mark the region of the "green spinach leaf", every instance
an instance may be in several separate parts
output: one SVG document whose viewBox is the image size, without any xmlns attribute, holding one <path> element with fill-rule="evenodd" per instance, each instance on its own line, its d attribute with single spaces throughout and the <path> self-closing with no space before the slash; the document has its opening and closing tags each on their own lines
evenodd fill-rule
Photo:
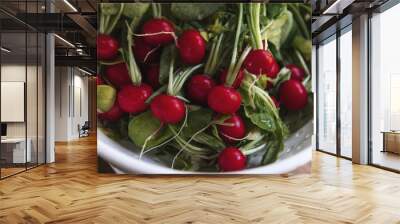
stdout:
<svg viewBox="0 0 400 224">
<path fill-rule="evenodd" d="M 221 3 L 215 3 L 211 4 L 207 3 L 172 3 L 171 6 L 171 11 L 173 16 L 183 21 L 200 20 L 207 18 L 220 9 L 224 7 L 225 4 Z"/>
<path fill-rule="evenodd" d="M 160 64 L 159 80 L 160 84 L 165 84 L 168 82 L 170 65 L 171 64 L 171 60 L 173 60 L 173 57 L 176 57 L 176 47 L 172 44 L 163 48 L 161 55 Z"/>
<path fill-rule="evenodd" d="M 283 44 L 288 40 L 291 33 L 294 28 L 294 21 L 292 13 L 288 10 L 283 10 L 280 14 L 276 19 L 272 20 L 266 31 L 267 38 L 270 42 L 274 44 L 277 49 L 280 49 Z"/>
<path fill-rule="evenodd" d="M 166 128 L 161 128 L 161 124 L 159 120 L 154 117 L 149 110 L 137 116 L 133 117 L 129 123 L 128 128 L 128 133 L 130 140 L 134 142 L 138 146 L 142 147 L 150 135 L 155 135 L 147 141 L 146 148 L 149 148 L 160 144 L 172 137 L 174 135 Z"/>
</svg>

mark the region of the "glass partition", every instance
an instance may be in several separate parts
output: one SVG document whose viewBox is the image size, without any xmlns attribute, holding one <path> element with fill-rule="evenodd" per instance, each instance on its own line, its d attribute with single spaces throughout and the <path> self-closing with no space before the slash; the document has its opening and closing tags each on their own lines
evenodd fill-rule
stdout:
<svg viewBox="0 0 400 224">
<path fill-rule="evenodd" d="M 0 7 L 6 6 L 16 10 L 15 13 L 8 14 L 0 12 L 0 80 L 1 84 L 0 111 L 1 134 L 0 155 L 0 177 L 1 179 L 37 166 L 45 162 L 45 95 L 46 90 L 45 79 L 45 66 L 46 54 L 45 46 L 46 42 L 45 35 L 38 30 L 16 19 L 11 15 L 23 16 L 25 12 L 32 13 L 38 13 L 43 11 L 44 1 L 0 1 Z"/>
<path fill-rule="evenodd" d="M 26 105 L 26 91 L 27 87 L 26 83 L 27 71 L 26 61 L 27 57 L 26 38 L 26 32 L 17 33 L 13 32 L 11 33 L 2 33 L 1 38 L 1 45 L 3 49 L 8 49 L 8 51 L 2 50 L 1 63 L 1 104 L 0 108 L 1 112 L 2 136 L 1 143 L 1 157 L 2 165 L 1 172 L 3 178 L 25 170 L 27 163 L 31 162 L 31 152 L 30 143 L 27 144 Z"/>
<path fill-rule="evenodd" d="M 337 144 L 336 131 L 337 133 L 336 116 L 336 97 L 337 93 L 336 88 L 336 80 L 337 76 L 336 65 L 336 36 L 333 36 L 319 45 L 318 50 L 318 88 L 317 92 L 318 102 L 317 108 L 318 118 L 318 140 L 318 150 L 336 154 Z"/>
</svg>

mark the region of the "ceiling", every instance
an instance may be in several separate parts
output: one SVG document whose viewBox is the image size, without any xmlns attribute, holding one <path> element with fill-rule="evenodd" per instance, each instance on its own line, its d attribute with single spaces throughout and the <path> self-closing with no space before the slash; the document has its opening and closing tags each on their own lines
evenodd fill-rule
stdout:
<svg viewBox="0 0 400 224">
<path fill-rule="evenodd" d="M 26 28 L 31 26 L 33 30 L 52 32 L 57 33 L 61 38 L 56 38 L 56 55 L 74 57 L 76 58 L 70 60 L 78 63 L 79 59 L 84 60 L 90 59 L 91 63 L 95 62 L 96 56 L 95 49 L 96 45 L 95 41 L 96 37 L 97 17 L 96 7 L 98 2 L 107 2 L 102 0 L 47 0 L 47 7 L 46 0 L 0 0 L 0 22 L 2 26 L 2 31 L 12 33 L 5 36 L 3 42 L 9 42 L 9 46 L 15 49 L 15 53 L 27 54 L 23 50 L 25 45 L 24 38 L 18 37 L 18 33 L 25 32 Z M 356 16 L 360 13 L 379 6 L 388 0 L 305 0 L 304 3 L 310 3 L 313 9 L 312 28 L 313 39 L 314 43 L 328 36 L 337 29 L 338 26 L 345 26 L 347 21 L 351 23 L 352 16 Z M 28 54 L 36 48 L 28 44 Z M 76 46 L 74 49 L 73 47 L 61 39 L 64 39 Z M 51 7 L 52 14 L 48 13 Z M 63 57 L 63 61 L 69 58 Z M 78 58 L 81 56 L 85 56 L 85 58 Z"/>
</svg>

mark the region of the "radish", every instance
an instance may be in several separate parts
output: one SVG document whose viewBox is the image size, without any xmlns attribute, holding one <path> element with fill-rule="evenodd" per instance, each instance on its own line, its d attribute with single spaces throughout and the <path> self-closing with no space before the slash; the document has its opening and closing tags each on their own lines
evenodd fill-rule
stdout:
<svg viewBox="0 0 400 224">
<path fill-rule="evenodd" d="M 192 77 L 189 81 L 186 87 L 186 94 L 189 99 L 194 102 L 203 105 L 207 105 L 207 99 L 208 95 L 212 88 L 216 85 L 214 81 L 210 76 L 202 74 L 197 74 L 199 75 L 192 76 Z"/>
<path fill-rule="evenodd" d="M 236 89 L 239 88 L 244 77 L 244 73 L 243 69 L 240 69 L 236 76 L 236 77 L 232 85 L 232 87 Z M 226 83 L 227 73 L 228 75 L 228 70 L 226 69 L 222 71 L 219 77 L 220 77 L 220 83 L 222 84 Z"/>
<path fill-rule="evenodd" d="M 152 63 L 158 61 L 160 56 L 160 52 L 157 49 L 157 47 L 154 47 L 147 44 L 143 39 L 143 37 L 139 37 L 135 38 L 133 49 L 134 55 L 137 60 L 142 63 Z"/>
<path fill-rule="evenodd" d="M 165 45 L 169 43 L 174 41 L 175 36 L 174 31 L 174 27 L 172 23 L 166 19 L 159 18 L 155 18 L 145 22 L 142 28 L 142 33 L 144 41 L 148 44 L 152 46 Z"/>
<path fill-rule="evenodd" d="M 102 78 L 98 73 L 96 76 L 96 85 L 101 85 L 105 84 L 103 79 Z"/>
<path fill-rule="evenodd" d="M 122 110 L 120 108 L 118 104 L 118 101 L 116 101 L 112 108 L 108 111 L 103 113 L 98 113 L 98 117 L 103 120 L 111 121 L 115 122 L 119 120 L 123 115 L 124 114 Z"/>
<path fill-rule="evenodd" d="M 249 26 L 251 37 L 251 41 L 253 49 L 248 55 L 245 60 L 244 64 L 244 68 L 249 72 L 257 76 L 262 74 L 272 79 L 276 78 L 279 71 L 279 66 L 270 51 L 267 50 L 268 46 L 267 42 L 268 43 L 267 39 L 263 39 L 264 36 L 262 35 L 260 25 L 260 21 L 261 3 L 253 3 L 255 4 L 250 4 L 248 8 L 249 12 L 247 16 L 247 21 Z"/>
<path fill-rule="evenodd" d="M 268 78 L 269 77 L 273 79 L 276 78 L 280 70 L 280 68 L 279 64 L 275 61 L 275 62 L 272 66 L 268 74 L 269 74 Z"/>
<path fill-rule="evenodd" d="M 119 88 L 122 88 L 124 85 L 131 84 L 131 80 L 128 72 L 127 65 L 124 63 L 120 63 L 112 65 L 111 65 L 106 68 L 106 76 L 109 81 L 115 86 Z"/>
<path fill-rule="evenodd" d="M 119 45 L 118 41 L 116 39 L 109 35 L 103 34 L 99 34 L 97 37 L 96 43 L 97 45 L 97 56 L 99 60 L 108 60 L 112 59 L 116 57 L 118 53 Z"/>
<path fill-rule="evenodd" d="M 148 106 L 145 102 L 152 93 L 152 88 L 146 84 L 142 84 L 140 85 L 127 85 L 122 88 L 118 93 L 118 102 L 121 109 L 125 112 L 135 114 L 142 112 L 146 110 Z"/>
<path fill-rule="evenodd" d="M 185 82 L 188 78 L 194 71 L 202 66 L 201 64 L 193 67 L 187 68 L 182 71 L 179 71 L 177 76 L 173 74 L 174 67 L 175 57 L 173 57 L 170 63 L 168 84 L 166 93 L 158 95 L 153 99 L 150 105 L 150 108 L 154 117 L 161 121 L 161 123 L 170 124 L 174 124 L 178 123 L 185 118 L 186 112 L 186 106 L 184 102 L 180 99 L 176 97 L 182 89 Z"/>
<path fill-rule="evenodd" d="M 275 79 L 279 71 L 279 66 L 270 52 L 262 49 L 255 49 L 257 50 L 252 50 L 248 55 L 244 63 L 244 68 L 251 73 L 255 75 L 259 75 L 262 74 L 266 75 L 270 78 Z"/>
<path fill-rule="evenodd" d="M 208 96 L 208 104 L 211 109 L 219 113 L 224 114 L 231 114 L 236 112 L 240 108 L 241 102 L 241 97 L 238 91 L 234 88 L 233 88 L 235 81 L 240 80 L 240 69 L 244 59 L 250 50 L 250 48 L 245 49 L 242 53 L 238 60 L 237 57 L 238 47 L 243 17 L 243 6 L 241 3 L 239 6 L 239 13 L 237 23 L 237 27 L 235 37 L 234 45 L 232 53 L 231 60 L 225 79 L 224 85 L 219 85 L 213 88 L 210 92 Z"/>
<path fill-rule="evenodd" d="M 192 29 L 188 30 L 187 30 L 182 33 L 178 40 L 178 47 L 181 59 L 185 64 L 189 64 L 191 65 L 200 63 L 203 59 L 205 55 L 206 49 L 206 45 L 205 41 L 201 35 L 197 30 Z"/>
<path fill-rule="evenodd" d="M 227 147 L 219 154 L 218 159 L 218 165 L 220 170 L 223 171 L 236 171 L 244 169 L 246 166 L 246 157 L 238 148 L 234 147 Z"/>
<path fill-rule="evenodd" d="M 245 137 L 246 131 L 245 123 L 241 117 L 235 114 L 232 114 L 232 116 L 224 121 L 224 123 L 220 125 L 218 125 L 218 129 L 219 133 L 224 140 L 228 143 L 232 143 L 236 141 Z"/>
<path fill-rule="evenodd" d="M 159 65 L 150 65 L 146 67 L 144 71 L 145 75 L 145 79 L 146 83 L 147 83 L 154 89 L 156 89 L 160 87 L 159 78 L 159 69 L 160 71 Z"/>
<path fill-rule="evenodd" d="M 281 84 L 280 88 L 279 89 L 279 94 L 280 100 L 285 107 L 290 110 L 298 110 L 302 109 L 307 105 L 308 99 L 307 91 L 301 82 L 297 80 L 291 79 L 290 79 Z"/>
<path fill-rule="evenodd" d="M 224 114 L 230 114 L 234 113 L 240 108 L 241 102 L 241 97 L 238 91 L 231 87 L 228 87 L 221 85 L 214 87 L 210 92 L 208 96 L 208 104 L 210 108 L 219 113 Z"/>
<path fill-rule="evenodd" d="M 186 111 L 185 105 L 183 101 L 178 98 L 177 97 L 164 94 L 155 97 L 152 101 L 150 105 L 151 110 L 153 115 L 157 118 L 163 123 L 170 124 L 175 124 L 179 122 L 185 117 Z"/>
<path fill-rule="evenodd" d="M 297 66 L 297 65 L 292 64 L 289 64 L 285 66 L 291 71 L 291 79 L 294 79 L 299 81 L 303 81 L 305 74 L 304 70 L 302 68 Z"/>
</svg>

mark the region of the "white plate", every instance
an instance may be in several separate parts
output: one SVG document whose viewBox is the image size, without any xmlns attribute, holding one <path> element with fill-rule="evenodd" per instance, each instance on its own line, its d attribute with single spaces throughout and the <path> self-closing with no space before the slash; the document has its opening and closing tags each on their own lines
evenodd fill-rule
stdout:
<svg viewBox="0 0 400 224">
<path fill-rule="evenodd" d="M 312 151 L 311 140 L 313 131 L 313 124 L 311 121 L 303 127 L 285 141 L 285 150 L 281 152 L 277 161 L 271 164 L 254 168 L 251 168 L 240 171 L 219 173 L 215 172 L 193 172 L 177 170 L 158 164 L 145 156 L 139 161 L 139 155 L 111 139 L 103 133 L 101 129 L 98 130 L 98 140 L 97 151 L 99 156 L 109 163 L 116 173 L 125 174 L 282 174 L 290 172 L 310 162 L 312 157 Z M 249 163 L 254 163 L 261 158 L 262 154 L 254 157 Z"/>
</svg>

